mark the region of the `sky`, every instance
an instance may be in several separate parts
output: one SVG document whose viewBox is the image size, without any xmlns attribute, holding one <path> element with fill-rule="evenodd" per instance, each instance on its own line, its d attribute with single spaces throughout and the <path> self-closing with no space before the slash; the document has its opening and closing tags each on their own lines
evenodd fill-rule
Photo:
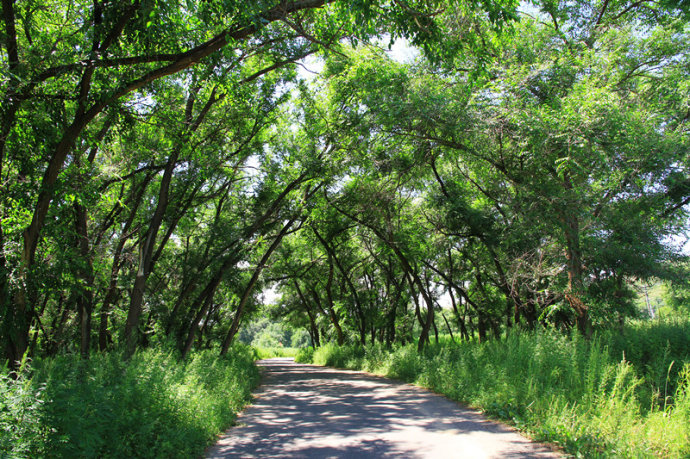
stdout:
<svg viewBox="0 0 690 459">
<path fill-rule="evenodd" d="M 378 43 L 389 55 L 394 60 L 401 63 L 408 63 L 414 61 L 420 54 L 419 50 L 410 45 L 409 41 L 403 38 L 396 40 L 390 50 L 387 50 L 388 46 L 388 38 L 384 38 Z M 323 70 L 324 62 L 320 56 L 311 55 L 299 61 L 298 62 L 298 75 L 305 80 L 312 80 Z"/>
</svg>

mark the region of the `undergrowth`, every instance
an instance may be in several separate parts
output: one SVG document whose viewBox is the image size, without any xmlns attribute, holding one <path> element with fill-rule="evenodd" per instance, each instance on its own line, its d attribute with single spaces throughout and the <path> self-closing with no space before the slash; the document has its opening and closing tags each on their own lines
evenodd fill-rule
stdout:
<svg viewBox="0 0 690 459">
<path fill-rule="evenodd" d="M 197 352 L 182 363 L 175 354 L 154 350 L 139 352 L 127 363 L 116 353 L 95 355 L 89 360 L 82 360 L 77 356 L 62 356 L 26 365 L 15 380 L 4 372 L 0 381 L 0 457 L 198 457 L 216 435 L 231 424 L 237 412 L 248 402 L 250 391 L 258 382 L 258 372 L 253 362 L 256 354 L 247 346 L 234 346 L 226 357 L 219 357 L 216 351 Z"/>
<path fill-rule="evenodd" d="M 253 346 L 257 356 L 260 359 L 265 359 L 277 357 L 294 357 L 298 354 L 299 350 L 298 348 L 284 347 L 265 347 Z"/>
<path fill-rule="evenodd" d="M 418 384 L 480 409 L 490 415 L 509 422 L 538 440 L 560 445 L 567 453 L 580 457 L 690 457 L 690 351 L 681 335 L 689 336 L 689 324 L 655 325 L 635 325 L 623 333 L 604 334 L 587 341 L 578 336 L 570 338 L 554 332 L 513 333 L 504 339 L 477 344 L 472 342 L 432 344 L 420 355 L 414 344 L 388 349 L 380 345 L 340 347 L 330 344 L 298 354 L 299 360 L 323 365 L 363 370 Z M 675 338 L 663 340 L 670 329 Z"/>
</svg>

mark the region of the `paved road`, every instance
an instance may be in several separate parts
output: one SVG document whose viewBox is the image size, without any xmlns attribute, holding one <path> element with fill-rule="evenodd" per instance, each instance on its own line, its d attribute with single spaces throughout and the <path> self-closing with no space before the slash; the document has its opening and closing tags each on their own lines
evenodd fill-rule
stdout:
<svg viewBox="0 0 690 459">
<path fill-rule="evenodd" d="M 207 450 L 206 458 L 385 458 L 554 458 L 558 456 L 541 446 L 533 443 L 508 428 L 487 420 L 478 413 L 464 408 L 445 398 L 413 386 L 362 373 L 294 363 L 291 359 L 269 359 L 259 362 L 264 372 L 264 381 L 256 395 L 255 403 L 238 417 L 238 426 L 230 429 L 215 446 Z"/>
</svg>

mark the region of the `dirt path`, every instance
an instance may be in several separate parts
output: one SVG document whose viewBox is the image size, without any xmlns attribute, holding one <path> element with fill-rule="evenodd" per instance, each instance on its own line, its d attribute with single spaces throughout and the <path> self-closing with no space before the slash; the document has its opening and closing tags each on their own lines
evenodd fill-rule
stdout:
<svg viewBox="0 0 690 459">
<path fill-rule="evenodd" d="M 378 458 L 385 457 L 408 458 L 552 458 L 557 456 L 544 447 L 533 443 L 508 428 L 487 420 L 482 416 L 445 398 L 413 386 L 362 373 L 294 363 L 291 359 L 269 359 L 259 363 L 265 371 L 263 383 L 256 395 L 255 403 L 238 418 L 238 426 L 230 429 L 216 445 L 207 451 L 206 458 L 247 457 L 272 458 Z"/>
</svg>

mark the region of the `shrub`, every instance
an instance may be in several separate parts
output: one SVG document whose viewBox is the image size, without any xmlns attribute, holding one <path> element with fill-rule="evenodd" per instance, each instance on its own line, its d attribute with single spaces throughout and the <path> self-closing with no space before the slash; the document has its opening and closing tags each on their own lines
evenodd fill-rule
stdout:
<svg viewBox="0 0 690 459">
<path fill-rule="evenodd" d="M 341 368 L 360 369 L 364 363 L 363 359 L 365 355 L 365 351 L 363 347 L 358 345 L 352 346 L 339 346 L 335 343 L 329 342 L 324 345 L 319 347 L 314 351 L 313 358 L 313 363 L 318 365 L 331 366 Z"/>
<path fill-rule="evenodd" d="M 313 347 L 306 347 L 298 350 L 298 351 L 295 357 L 295 361 L 299 363 L 313 363 L 313 359 L 315 351 Z"/>
</svg>

